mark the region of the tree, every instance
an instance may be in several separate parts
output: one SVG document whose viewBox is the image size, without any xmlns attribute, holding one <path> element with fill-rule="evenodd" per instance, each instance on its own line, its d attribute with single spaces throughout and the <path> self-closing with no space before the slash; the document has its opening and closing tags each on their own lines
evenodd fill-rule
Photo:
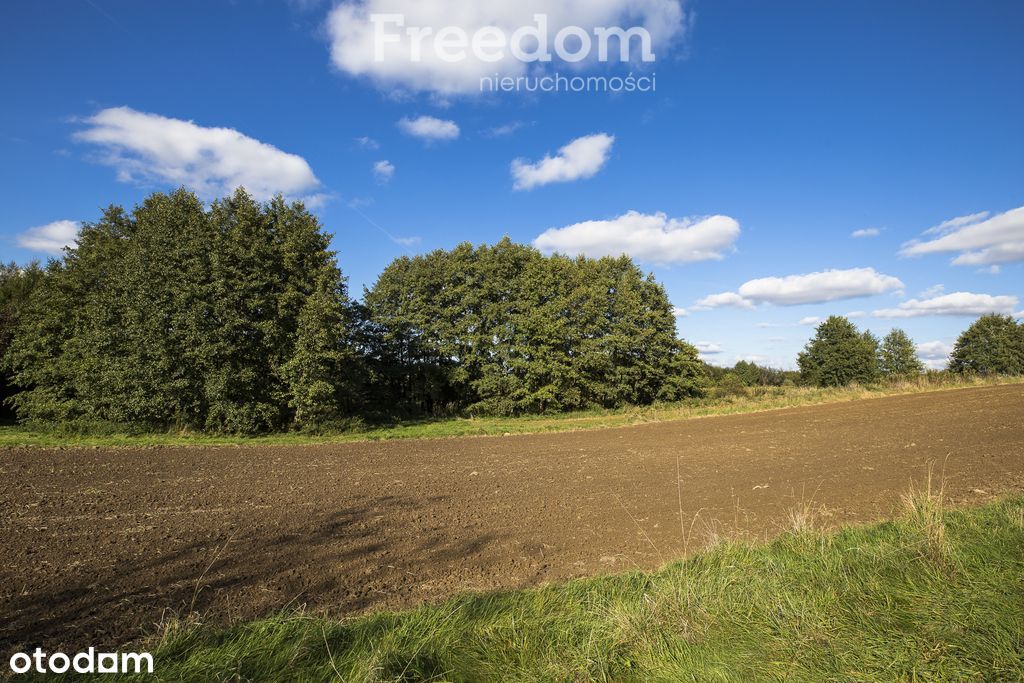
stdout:
<svg viewBox="0 0 1024 683">
<path fill-rule="evenodd" d="M 591 407 L 679 400 L 703 392 L 703 371 L 694 348 L 676 338 L 675 319 L 665 291 L 652 277 L 644 275 L 628 257 L 593 259 L 543 255 L 532 247 L 516 244 L 506 238 L 494 246 L 461 244 L 451 251 L 437 251 L 413 258 L 400 258 L 387 267 L 365 297 L 366 322 L 362 328 L 377 330 L 377 347 L 370 366 L 380 369 L 391 385 L 399 388 L 404 410 L 449 411 L 500 414 L 540 413 Z"/>
<path fill-rule="evenodd" d="M 345 320 L 333 315 L 348 305 L 344 282 L 319 222 L 299 203 L 289 205 L 280 198 L 261 205 L 242 190 L 206 208 L 195 195 L 182 189 L 170 194 L 154 193 L 129 213 L 118 207 L 107 208 L 99 222 L 83 226 L 77 245 L 51 264 L 23 314 L 5 361 L 22 391 L 13 399 L 21 419 L 42 422 L 102 422 L 147 429 L 175 427 L 232 433 L 250 433 L 286 428 L 302 416 L 304 423 L 338 411 L 338 398 L 353 392 L 346 373 L 327 377 L 322 369 L 337 365 L 346 342 Z M 327 332 L 308 320 L 310 308 L 322 312 Z"/>
<path fill-rule="evenodd" d="M 1024 324 L 1017 323 L 1012 316 L 990 314 L 982 316 L 960 335 L 951 354 L 949 366 L 950 371 L 960 373 L 974 373 L 982 375 L 992 375 L 996 374 L 1015 375 L 1024 374 Z"/>
<path fill-rule="evenodd" d="M 924 366 L 918 357 L 914 343 L 902 329 L 895 328 L 884 339 L 879 351 L 879 369 L 883 375 L 891 377 L 911 377 L 921 374 L 924 370 Z"/>
<path fill-rule="evenodd" d="M 20 267 L 16 263 L 0 264 L 0 360 L 4 357 L 13 340 L 15 330 L 33 292 L 38 286 L 44 276 L 44 271 L 36 261 L 24 267 Z M 5 419 L 13 417 L 13 413 L 8 413 L 7 401 L 15 392 L 12 379 L 6 371 L 0 370 L 0 413 Z"/>
<path fill-rule="evenodd" d="M 832 316 L 818 326 L 815 336 L 797 357 L 803 383 L 820 386 L 844 386 L 852 382 L 869 383 L 876 380 L 878 375 L 878 340 L 869 332 L 861 333 L 846 317 Z"/>
</svg>

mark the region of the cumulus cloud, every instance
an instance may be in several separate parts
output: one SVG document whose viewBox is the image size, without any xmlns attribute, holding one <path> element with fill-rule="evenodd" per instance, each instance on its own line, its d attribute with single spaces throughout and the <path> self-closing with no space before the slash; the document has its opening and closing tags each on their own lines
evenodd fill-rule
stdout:
<svg viewBox="0 0 1024 683">
<path fill-rule="evenodd" d="M 723 351 L 722 347 L 716 343 L 704 341 L 695 342 L 694 346 L 701 355 L 714 355 L 721 354 Z"/>
<path fill-rule="evenodd" d="M 75 134 L 77 140 L 96 145 L 103 150 L 100 161 L 115 168 L 119 181 L 149 183 L 153 182 L 186 186 L 206 198 L 226 195 L 241 185 L 257 199 L 267 199 L 278 193 L 297 199 L 321 185 L 306 160 L 229 128 L 203 127 L 192 122 L 134 110 L 126 107 L 104 109 L 85 121 L 87 128 Z M 315 200 L 317 196 L 304 198 Z"/>
<path fill-rule="evenodd" d="M 35 251 L 53 254 L 60 254 L 64 248 L 75 244 L 81 226 L 79 222 L 68 220 L 60 220 L 43 225 L 29 228 L 17 236 L 16 241 L 19 246 Z"/>
<path fill-rule="evenodd" d="M 567 182 L 592 177 L 605 165 L 615 140 L 614 136 L 602 133 L 577 138 L 561 148 L 555 156 L 546 155 L 540 162 L 530 163 L 523 159 L 517 159 L 512 162 L 511 168 L 515 190 L 527 190 L 550 183 Z"/>
<path fill-rule="evenodd" d="M 706 297 L 698 302 L 698 307 L 711 308 L 725 305 L 734 307 L 751 308 L 764 303 L 785 306 L 820 303 L 875 295 L 903 289 L 905 285 L 897 278 L 879 273 L 872 268 L 857 268 L 845 270 L 831 270 L 801 275 L 762 278 L 749 281 L 740 286 L 737 292 L 727 292 Z"/>
<path fill-rule="evenodd" d="M 688 310 L 684 308 L 678 307 L 673 307 L 673 316 L 677 318 L 684 317 L 688 316 L 689 314 Z"/>
<path fill-rule="evenodd" d="M 660 264 L 683 263 L 721 259 L 733 246 L 741 231 L 738 222 L 727 216 L 674 219 L 663 213 L 650 215 L 632 211 L 609 220 L 588 221 L 561 228 L 550 228 L 534 240 L 533 245 L 545 253 L 559 252 L 573 255 L 582 254 L 591 257 L 629 255 L 642 261 Z"/>
<path fill-rule="evenodd" d="M 756 303 L 769 303 L 779 305 L 794 305 L 818 303 L 876 295 L 904 288 L 904 284 L 897 278 L 879 273 L 872 268 L 857 268 L 844 270 L 831 270 L 801 275 L 755 279 L 744 283 L 738 290 L 741 296 Z"/>
<path fill-rule="evenodd" d="M 925 235 L 933 236 L 933 239 L 911 241 L 904 245 L 900 254 L 905 256 L 917 256 L 935 253 L 959 253 L 951 262 L 955 265 L 980 266 L 995 266 L 1006 263 L 1024 261 L 1024 207 L 1020 207 L 991 217 L 987 212 L 952 219 L 926 231 Z"/>
<path fill-rule="evenodd" d="M 445 27 L 459 27 L 471 38 L 483 28 L 493 36 L 498 30 L 510 39 L 519 28 L 536 26 L 534 15 L 544 14 L 549 28 L 543 45 L 528 45 L 528 40 L 523 41 L 524 50 L 529 53 L 535 47 L 552 51 L 554 40 L 560 29 L 576 25 L 593 36 L 596 27 L 643 27 L 651 34 L 651 49 L 658 58 L 686 29 L 686 17 L 681 0 L 601 0 L 597 2 L 581 2 L 577 0 L 474 0 L 467 2 L 428 2 L 421 0 L 343 0 L 329 14 L 326 23 L 332 64 L 346 75 L 369 79 L 380 87 L 399 91 L 428 92 L 441 95 L 479 94 L 481 77 L 525 76 L 529 70 L 545 69 L 546 64 L 518 59 L 510 49 L 500 48 L 484 50 L 491 57 L 479 58 L 470 45 L 464 50 L 466 59 L 450 59 L 458 49 L 439 48 L 434 38 Z M 407 29 L 431 29 L 432 33 L 421 40 L 408 34 Z M 618 41 L 609 40 L 610 54 L 619 57 Z M 401 15 L 403 26 L 383 15 Z M 590 61 L 570 65 L 576 69 L 590 65 Z M 450 44 L 457 36 L 450 36 L 444 41 Z M 633 40 L 629 47 L 639 48 L 638 42 Z M 555 54 L 554 65 L 561 60 Z"/>
<path fill-rule="evenodd" d="M 902 303 L 896 308 L 876 310 L 871 314 L 877 318 L 908 318 L 930 316 L 977 316 L 989 313 L 1009 314 L 1016 308 L 1018 301 L 1017 296 L 997 296 L 965 292 L 955 292 L 927 299 L 912 299 Z"/>
<path fill-rule="evenodd" d="M 398 127 L 406 134 L 429 141 L 446 140 L 453 140 L 460 136 L 460 127 L 453 121 L 440 119 L 430 116 L 421 116 L 415 119 L 403 118 L 398 123 Z"/>
<path fill-rule="evenodd" d="M 755 304 L 736 293 L 730 292 L 724 292 L 707 296 L 697 301 L 693 308 L 695 310 L 705 310 L 723 307 L 730 307 L 748 309 L 753 309 Z"/>
<path fill-rule="evenodd" d="M 877 228 L 868 228 L 856 230 L 851 233 L 851 237 L 856 239 L 876 237 L 881 234 L 881 230 Z"/>
<path fill-rule="evenodd" d="M 395 166 L 390 162 L 386 160 L 376 161 L 373 167 L 374 174 L 379 181 L 383 183 L 389 182 L 392 178 L 395 172 Z"/>
<path fill-rule="evenodd" d="M 366 136 L 363 136 L 355 138 L 356 143 L 360 146 L 367 149 L 373 150 L 377 150 L 380 146 L 378 142 L 374 139 L 370 137 Z"/>
<path fill-rule="evenodd" d="M 820 317 L 814 316 L 809 316 L 801 319 L 798 324 L 804 326 L 815 326 L 821 323 L 824 320 Z"/>
</svg>

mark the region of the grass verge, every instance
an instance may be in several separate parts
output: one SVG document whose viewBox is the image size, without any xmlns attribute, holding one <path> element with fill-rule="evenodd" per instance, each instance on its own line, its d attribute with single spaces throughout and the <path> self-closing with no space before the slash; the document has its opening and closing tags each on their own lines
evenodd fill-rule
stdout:
<svg viewBox="0 0 1024 683">
<path fill-rule="evenodd" d="M 967 510 L 945 510 L 935 492 L 924 490 L 908 494 L 905 513 L 893 521 L 823 534 L 801 527 L 763 546 L 723 542 L 690 559 L 656 571 L 580 580 L 541 589 L 466 596 L 408 611 L 337 621 L 304 614 L 283 615 L 220 629 L 194 623 L 171 626 L 155 646 L 156 676 L 165 680 L 356 681 L 468 681 L 613 680 L 618 681 L 877 680 L 1024 680 L 1024 496 Z"/>
<path fill-rule="evenodd" d="M 34 430 L 12 425 L 0 426 L 0 447 L 119 447 L 174 446 L 277 445 L 309 445 L 344 442 L 561 432 L 608 428 L 707 416 L 743 413 L 878 397 L 954 389 L 1024 383 L 1022 377 L 971 378 L 947 377 L 937 380 L 923 377 L 918 380 L 863 387 L 827 388 L 792 387 L 753 387 L 738 395 L 717 396 L 680 403 L 538 416 L 459 418 L 441 418 L 391 426 L 366 428 L 326 434 L 287 433 L 253 437 L 208 435 L 176 432 L 136 434 L 106 433 L 84 434 Z"/>
</svg>

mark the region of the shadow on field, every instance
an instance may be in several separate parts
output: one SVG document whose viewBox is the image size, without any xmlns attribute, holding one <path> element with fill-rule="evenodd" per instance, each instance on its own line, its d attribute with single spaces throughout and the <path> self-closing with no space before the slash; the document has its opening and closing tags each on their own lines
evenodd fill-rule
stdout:
<svg viewBox="0 0 1024 683">
<path fill-rule="evenodd" d="M 452 538 L 442 529 L 414 539 L 390 524 L 389 515 L 401 510 L 415 511 L 425 500 L 382 495 L 325 516 L 310 516 L 308 529 L 294 523 L 288 531 L 272 533 L 254 520 L 242 520 L 232 533 L 197 540 L 173 539 L 162 554 L 119 562 L 98 574 L 77 574 L 68 567 L 50 573 L 44 587 L 10 586 L 4 602 L 0 632 L 0 652 L 7 653 L 41 647 L 48 651 L 120 646 L 141 636 L 137 624 L 149 624 L 148 633 L 157 632 L 162 621 L 195 613 L 220 621 L 255 617 L 285 605 L 298 606 L 317 596 L 331 595 L 336 599 L 329 610 L 335 614 L 364 610 L 418 586 L 415 576 L 399 568 L 406 556 L 430 557 L 434 563 L 464 561 L 486 548 L 496 537 L 494 533 L 480 533 L 468 538 Z M 97 529 L 93 549 L 101 555 L 117 543 L 116 529 L 105 539 Z M 188 529 L 157 528 L 157 532 L 187 534 Z M 443 505 L 448 498 L 436 495 L 428 502 Z"/>
</svg>

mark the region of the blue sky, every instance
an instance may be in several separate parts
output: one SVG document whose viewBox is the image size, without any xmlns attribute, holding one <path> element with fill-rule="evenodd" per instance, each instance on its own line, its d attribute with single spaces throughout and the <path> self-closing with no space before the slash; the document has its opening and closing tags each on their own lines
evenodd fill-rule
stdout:
<svg viewBox="0 0 1024 683">
<path fill-rule="evenodd" d="M 355 296 L 396 256 L 508 236 L 549 249 L 590 253 L 628 251 L 663 283 L 679 310 L 679 333 L 722 365 L 747 357 L 791 368 L 817 317 L 860 312 L 855 322 L 882 335 L 895 325 L 906 329 L 935 363 L 980 310 L 1020 313 L 1024 304 L 1024 4 L 1017 2 L 741 2 L 737 0 L 603 0 L 587 3 L 487 0 L 456 16 L 441 7 L 433 23 L 512 26 L 536 5 L 564 24 L 646 26 L 654 36 L 655 63 L 550 64 L 545 73 L 657 76 L 655 92 L 479 93 L 465 65 L 378 65 L 360 48 L 367 11 L 415 8 L 413 0 L 259 2 L 67 0 L 59 3 L 14 1 L 0 7 L 0 78 L 6 97 L 0 115 L 1 258 L 21 262 L 41 257 L 109 203 L 132 206 L 148 193 L 183 183 L 210 197 L 234 182 L 310 200 L 330 233 Z M 504 73 L 526 68 L 507 59 L 493 68 Z"/>
</svg>

